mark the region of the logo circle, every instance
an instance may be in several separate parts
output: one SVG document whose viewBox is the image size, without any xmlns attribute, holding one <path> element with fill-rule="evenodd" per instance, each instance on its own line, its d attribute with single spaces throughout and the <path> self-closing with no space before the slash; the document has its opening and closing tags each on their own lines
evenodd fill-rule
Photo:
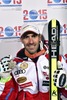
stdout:
<svg viewBox="0 0 67 100">
<path fill-rule="evenodd" d="M 58 3 L 62 1 L 60 0 L 54 0 L 54 2 Z"/>
<path fill-rule="evenodd" d="M 12 36 L 14 32 L 13 28 L 9 26 L 5 28 L 5 34 L 8 36 Z"/>
<path fill-rule="evenodd" d="M 36 19 L 38 16 L 38 14 L 36 10 L 31 10 L 29 13 L 30 18 L 32 19 Z"/>
<path fill-rule="evenodd" d="M 2 0 L 5 4 L 9 4 L 11 1 L 12 0 Z"/>
</svg>

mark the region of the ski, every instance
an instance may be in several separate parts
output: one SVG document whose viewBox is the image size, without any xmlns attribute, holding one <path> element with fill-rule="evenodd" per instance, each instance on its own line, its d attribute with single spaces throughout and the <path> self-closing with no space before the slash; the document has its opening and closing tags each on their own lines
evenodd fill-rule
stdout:
<svg viewBox="0 0 67 100">
<path fill-rule="evenodd" d="M 57 92 L 59 92 L 58 88 L 54 85 L 53 78 L 54 71 L 56 70 L 58 66 L 57 67 L 57 62 L 59 59 L 59 53 L 60 39 L 60 24 L 58 20 L 54 19 L 53 19 L 49 21 L 48 26 L 48 37 L 49 51 L 49 67 L 50 81 L 50 100 L 59 100 L 59 93 Z"/>
</svg>

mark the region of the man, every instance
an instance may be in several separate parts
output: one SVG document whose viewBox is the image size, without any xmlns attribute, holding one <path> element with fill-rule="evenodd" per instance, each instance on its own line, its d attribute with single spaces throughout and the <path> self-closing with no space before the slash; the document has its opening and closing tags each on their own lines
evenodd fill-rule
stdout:
<svg viewBox="0 0 67 100">
<path fill-rule="evenodd" d="M 49 100 L 49 73 L 48 69 L 49 65 L 48 64 L 48 60 L 45 56 L 46 52 L 44 48 L 43 47 L 41 39 L 41 36 L 38 28 L 33 25 L 26 25 L 22 27 L 21 34 L 21 38 L 20 36 L 21 41 L 24 45 L 24 48 L 20 50 L 17 54 L 17 58 L 13 59 L 13 61 L 15 61 L 17 65 L 16 66 L 12 66 L 14 67 L 11 74 L 12 75 L 12 79 L 5 84 L 5 87 L 3 92 L 0 97 L 1 99 L 2 100 L 4 99 L 9 100 Z"/>
<path fill-rule="evenodd" d="M 20 38 L 22 43 L 24 44 L 24 48 L 20 50 L 17 54 L 17 57 L 21 58 L 21 60 L 22 58 L 24 62 L 25 60 L 24 64 L 27 63 L 29 68 L 30 68 L 29 70 L 29 77 L 28 74 L 27 75 L 28 71 L 27 71 L 26 75 L 28 76 L 24 76 L 27 78 L 30 78 L 30 81 L 27 82 L 31 82 L 32 82 L 33 86 L 32 84 L 32 88 L 31 86 L 27 86 L 30 84 L 25 83 L 26 87 L 24 87 L 23 91 L 25 91 L 25 100 L 31 100 L 29 99 L 34 100 L 34 99 L 37 100 L 49 100 L 49 65 L 46 53 L 45 48 L 41 43 L 42 43 L 42 37 L 38 28 L 33 25 L 27 24 L 26 25 L 22 27 L 22 29 L 21 34 L 22 32 L 21 38 Z M 62 57 L 60 57 L 59 61 L 63 63 L 61 64 L 60 63 L 59 67 L 63 65 L 62 64 L 63 64 L 64 70 L 66 66 L 67 66 L 64 61 Z M 61 89 L 60 91 L 62 95 L 63 93 L 62 91 L 65 89 Z M 22 88 L 24 84 L 24 82 L 21 87 L 20 85 L 20 88 Z M 15 78 L 15 82 L 16 81 L 16 77 L 13 78 Z M 64 90 L 65 94 L 67 94 L 66 91 L 65 92 Z M 21 74 L 20 77 L 22 77 Z M 34 73 L 33 75 L 31 74 Z M 31 65 L 32 63 L 32 67 Z M 14 73 L 13 75 L 14 77 Z M 67 68 L 66 69 L 67 71 Z"/>
<path fill-rule="evenodd" d="M 48 55 L 46 55 L 45 47 L 42 45 L 41 36 L 39 29 L 33 25 L 29 24 L 26 24 L 26 25 L 22 27 L 21 32 L 21 38 L 20 36 L 21 41 L 24 45 L 24 49 L 23 47 L 19 52 L 18 50 L 17 57 L 18 58 L 13 59 L 13 62 L 16 62 L 16 65 L 12 66 L 13 68 L 12 69 L 11 76 L 12 74 L 12 79 L 5 84 L 5 87 L 3 92 L 0 97 L 1 98 L 0 100 L 49 100 L 49 66 Z M 64 63 L 62 58 L 59 60 L 63 62 L 63 67 L 65 67 Z"/>
<path fill-rule="evenodd" d="M 24 76 L 28 79 L 28 83 L 26 81 L 25 85 L 27 86 L 23 88 L 23 90 L 25 94 L 25 99 L 23 100 L 49 100 L 49 85 L 48 87 L 49 83 L 48 68 L 49 67 L 48 63 L 48 59 L 46 58 L 44 54 L 46 54 L 46 52 L 44 48 L 43 49 L 42 44 L 40 47 L 41 39 L 41 35 L 38 28 L 33 25 L 25 25 L 22 29 L 21 34 L 22 32 L 21 38 L 21 42 L 24 44 L 24 48 L 20 50 L 17 54 L 17 58 L 18 57 L 22 59 L 24 60 L 22 61 L 26 61 L 22 64 L 26 64 L 24 63 L 28 64 L 28 67 L 30 67 L 26 69 L 26 72 L 28 72 L 24 74 L 28 76 Z M 24 84 L 23 82 L 22 86 L 19 86 L 22 88 Z M 31 86 L 28 85 L 30 85 L 29 83 L 31 83 Z M 28 71 L 29 70 L 29 73 Z"/>
</svg>

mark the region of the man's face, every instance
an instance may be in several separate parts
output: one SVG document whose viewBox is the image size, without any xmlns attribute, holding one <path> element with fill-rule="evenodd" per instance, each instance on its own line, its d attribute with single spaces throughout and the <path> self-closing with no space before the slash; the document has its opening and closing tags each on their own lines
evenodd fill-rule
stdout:
<svg viewBox="0 0 67 100">
<path fill-rule="evenodd" d="M 29 33 L 28 33 L 22 38 L 21 39 L 22 43 L 24 44 L 25 50 L 26 50 L 31 54 L 33 54 L 37 52 L 39 45 L 40 39 L 41 41 L 41 36 L 31 32 Z"/>
</svg>

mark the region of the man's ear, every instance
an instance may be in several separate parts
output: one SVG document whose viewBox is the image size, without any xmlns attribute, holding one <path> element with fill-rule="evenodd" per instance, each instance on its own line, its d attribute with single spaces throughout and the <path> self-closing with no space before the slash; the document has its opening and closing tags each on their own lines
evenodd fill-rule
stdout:
<svg viewBox="0 0 67 100">
<path fill-rule="evenodd" d="M 39 38 L 40 36 L 40 42 L 42 39 L 42 35 L 40 33 Z"/>
</svg>

